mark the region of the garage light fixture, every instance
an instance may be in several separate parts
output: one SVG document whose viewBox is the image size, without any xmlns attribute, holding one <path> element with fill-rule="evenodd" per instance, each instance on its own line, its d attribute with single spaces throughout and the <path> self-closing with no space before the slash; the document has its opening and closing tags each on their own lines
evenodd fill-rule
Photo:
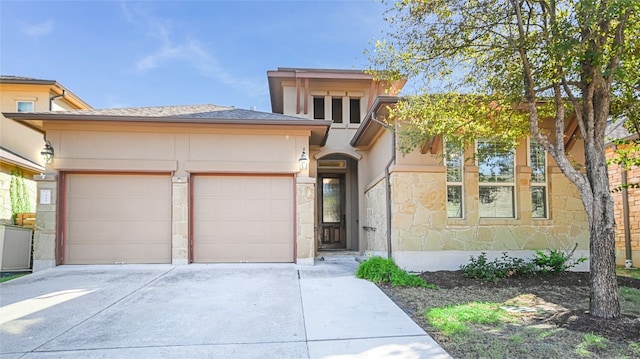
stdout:
<svg viewBox="0 0 640 359">
<path fill-rule="evenodd" d="M 52 163 L 54 155 L 54 150 L 49 141 L 46 141 L 45 146 L 40 153 L 43 161 L 47 164 L 48 164 Z"/>
<path fill-rule="evenodd" d="M 300 169 L 303 170 L 304 170 L 308 169 L 309 163 L 309 158 L 307 155 L 306 150 L 304 147 L 301 156 L 299 160 Z"/>
</svg>

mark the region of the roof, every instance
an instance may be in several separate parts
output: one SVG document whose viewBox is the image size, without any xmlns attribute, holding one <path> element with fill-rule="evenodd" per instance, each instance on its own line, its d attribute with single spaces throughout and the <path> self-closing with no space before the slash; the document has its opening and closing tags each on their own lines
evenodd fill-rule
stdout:
<svg viewBox="0 0 640 359">
<path fill-rule="evenodd" d="M 129 108 L 95 109 L 63 111 L 4 113 L 5 117 L 19 121 L 39 131 L 44 133 L 44 121 L 80 121 L 103 122 L 132 122 L 155 123 L 182 123 L 220 125 L 241 125 L 297 126 L 308 127 L 311 131 L 311 144 L 324 145 L 332 121 L 318 120 L 310 120 L 306 118 L 227 107 L 209 104 L 195 105 L 167 106 Z"/>
<path fill-rule="evenodd" d="M 25 168 L 34 172 L 43 172 L 44 170 L 43 166 L 15 153 L 4 147 L 0 146 L 0 160 L 22 168 Z"/>
<path fill-rule="evenodd" d="M 625 139 L 630 139 L 639 135 L 637 134 L 632 134 L 626 129 L 624 125 L 628 118 L 621 118 L 619 119 L 611 119 L 607 120 L 605 131 L 605 140 L 609 143 L 614 140 Z"/>
<path fill-rule="evenodd" d="M 0 83 L 21 84 L 45 84 L 52 85 L 56 84 L 56 80 L 51 80 L 39 79 L 21 76 L 7 75 L 0 75 Z"/>
<path fill-rule="evenodd" d="M 82 99 L 55 80 L 39 79 L 24 76 L 6 75 L 0 75 L 0 84 L 14 84 L 18 85 L 22 84 L 27 85 L 44 85 L 49 86 L 56 95 L 62 95 L 77 108 L 92 108 L 92 106 L 87 103 Z"/>
<path fill-rule="evenodd" d="M 378 133 L 381 129 L 386 127 L 382 122 L 376 119 L 376 116 L 383 107 L 394 105 L 399 101 L 399 97 L 395 96 L 378 96 L 365 116 L 364 120 L 354 135 L 350 143 L 353 147 L 364 146 L 369 146 L 374 139 L 376 138 Z"/>
</svg>

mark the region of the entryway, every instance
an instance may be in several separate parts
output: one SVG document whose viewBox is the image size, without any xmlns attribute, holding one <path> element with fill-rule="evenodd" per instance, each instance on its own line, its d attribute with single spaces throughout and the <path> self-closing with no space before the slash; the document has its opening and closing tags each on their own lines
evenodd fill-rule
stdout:
<svg viewBox="0 0 640 359">
<path fill-rule="evenodd" d="M 331 155 L 318 160 L 318 187 L 317 247 L 318 251 L 333 250 L 358 250 L 358 202 L 357 179 L 357 160 L 341 155 Z"/>
</svg>

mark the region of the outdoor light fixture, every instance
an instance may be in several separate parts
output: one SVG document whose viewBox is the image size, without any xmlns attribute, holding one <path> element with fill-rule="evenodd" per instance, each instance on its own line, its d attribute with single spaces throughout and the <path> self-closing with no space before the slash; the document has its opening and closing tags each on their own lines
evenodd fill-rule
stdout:
<svg viewBox="0 0 640 359">
<path fill-rule="evenodd" d="M 49 141 L 46 141 L 45 147 L 44 147 L 40 153 L 43 160 L 46 164 L 48 164 L 52 163 L 54 155 L 54 150 Z"/>
<path fill-rule="evenodd" d="M 309 159 L 307 155 L 306 150 L 304 147 L 301 156 L 299 160 L 300 169 L 303 170 L 304 170 L 308 169 L 309 163 Z"/>
</svg>

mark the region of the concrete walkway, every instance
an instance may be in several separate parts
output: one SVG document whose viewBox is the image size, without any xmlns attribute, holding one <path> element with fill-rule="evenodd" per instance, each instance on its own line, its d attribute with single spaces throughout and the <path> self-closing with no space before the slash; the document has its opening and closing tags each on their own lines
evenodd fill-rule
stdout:
<svg viewBox="0 0 640 359">
<path fill-rule="evenodd" d="M 310 268 L 288 264 L 279 265 L 251 264 L 174 266 L 164 265 L 86 266 L 61 266 L 0 284 L 0 358 L 315 358 L 451 358 L 448 354 L 373 284 L 353 277 L 357 265 L 356 261 L 327 261 Z"/>
</svg>

